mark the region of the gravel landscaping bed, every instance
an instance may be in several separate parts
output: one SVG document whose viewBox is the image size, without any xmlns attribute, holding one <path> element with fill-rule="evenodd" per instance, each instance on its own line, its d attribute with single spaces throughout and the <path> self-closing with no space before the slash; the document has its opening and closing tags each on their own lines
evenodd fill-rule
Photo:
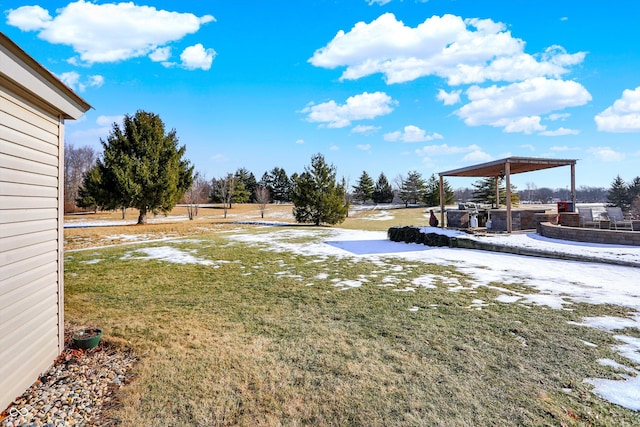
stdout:
<svg viewBox="0 0 640 427">
<path fill-rule="evenodd" d="M 21 396 L 17 398 L 0 416 L 0 427 L 35 426 L 106 426 L 118 424 L 107 416 L 108 409 L 118 404 L 117 391 L 125 384 L 131 381 L 133 375 L 131 369 L 138 359 L 130 351 L 103 341 L 94 349 L 84 350 L 75 349 L 71 340 L 72 328 L 67 328 L 65 335 L 65 349 L 51 368 L 47 371 Z"/>
</svg>

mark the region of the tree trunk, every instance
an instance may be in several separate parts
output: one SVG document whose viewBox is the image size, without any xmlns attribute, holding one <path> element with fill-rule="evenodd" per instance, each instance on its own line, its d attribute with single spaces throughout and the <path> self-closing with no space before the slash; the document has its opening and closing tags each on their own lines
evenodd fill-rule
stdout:
<svg viewBox="0 0 640 427">
<path fill-rule="evenodd" d="M 147 210 L 145 209 L 140 209 L 140 211 L 137 224 L 141 225 L 147 223 Z"/>
<path fill-rule="evenodd" d="M 121 210 L 122 214 L 122 218 L 124 221 L 126 213 L 126 208 L 122 207 Z"/>
</svg>

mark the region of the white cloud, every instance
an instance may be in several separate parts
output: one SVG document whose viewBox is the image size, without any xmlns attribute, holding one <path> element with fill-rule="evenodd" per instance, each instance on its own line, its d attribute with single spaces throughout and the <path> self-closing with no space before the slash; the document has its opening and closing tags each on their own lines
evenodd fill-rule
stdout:
<svg viewBox="0 0 640 427">
<path fill-rule="evenodd" d="M 521 148 L 528 149 L 530 151 L 536 151 L 536 149 L 533 145 L 529 144 L 525 144 L 518 146 Z"/>
<path fill-rule="evenodd" d="M 51 17 L 45 9 L 38 6 L 25 6 L 9 11 L 7 15 L 7 22 L 25 31 L 39 31 L 38 37 L 51 43 L 69 45 L 78 53 L 82 62 L 87 63 L 114 62 L 147 55 L 168 44 L 182 39 L 185 35 L 197 32 L 203 24 L 216 20 L 210 15 L 198 17 L 190 13 L 182 13 L 159 10 L 154 7 L 136 5 L 132 2 L 98 4 L 82 0 L 78 0 L 56 10 L 57 16 Z"/>
<path fill-rule="evenodd" d="M 365 151 L 370 151 L 371 147 L 371 145 L 369 144 L 359 144 L 355 146 L 360 150 Z"/>
<path fill-rule="evenodd" d="M 550 146 L 550 151 L 554 151 L 559 152 L 569 151 L 571 149 L 567 146 L 552 146 L 551 148 Z"/>
<path fill-rule="evenodd" d="M 89 82 L 89 86 L 94 87 L 101 87 L 104 83 L 104 77 L 100 75 L 90 75 L 92 76 L 88 76 Z"/>
<path fill-rule="evenodd" d="M 447 92 L 441 88 L 436 96 L 436 99 L 443 102 L 444 105 L 454 105 L 461 102 L 460 94 L 461 96 L 461 90 L 456 90 L 449 92 Z"/>
<path fill-rule="evenodd" d="M 569 113 L 553 113 L 548 116 L 548 119 L 552 121 L 560 120 L 563 121 L 571 116 Z"/>
<path fill-rule="evenodd" d="M 325 124 L 328 128 L 342 128 L 351 125 L 352 121 L 356 120 L 373 119 L 377 117 L 391 113 L 397 102 L 383 92 L 368 93 L 364 93 L 350 97 L 347 99 L 345 104 L 341 105 L 332 100 L 321 104 L 310 104 L 300 112 L 307 114 L 307 121 Z"/>
<path fill-rule="evenodd" d="M 122 125 L 124 119 L 124 115 L 115 115 L 109 116 L 105 115 L 101 115 L 96 118 L 95 122 L 96 126 L 91 128 L 74 130 L 66 135 L 70 141 L 74 141 L 80 143 L 89 143 L 101 139 L 105 140 L 113 129 L 113 124 L 116 123 Z M 74 125 L 77 121 L 73 121 L 69 123 Z"/>
<path fill-rule="evenodd" d="M 84 92 L 88 87 L 93 87 L 97 88 L 102 86 L 104 83 L 104 77 L 100 75 L 91 75 L 84 78 L 76 71 L 70 71 L 58 75 L 58 78 L 64 83 L 71 88 L 80 92 Z"/>
<path fill-rule="evenodd" d="M 367 2 L 370 6 L 371 5 L 377 4 L 381 6 L 386 4 L 390 2 L 392 0 L 367 0 Z"/>
<path fill-rule="evenodd" d="M 23 6 L 13 10 L 9 10 L 7 14 L 7 24 L 18 28 L 23 31 L 36 31 L 47 27 L 52 20 L 52 18 L 47 10 L 37 5 L 35 6 Z"/>
<path fill-rule="evenodd" d="M 541 119 L 539 116 L 526 116 L 528 117 L 503 118 L 495 121 L 492 125 L 498 127 L 503 127 L 503 131 L 507 133 L 521 133 L 530 134 L 539 131 L 543 131 L 547 128 L 539 123 Z"/>
<path fill-rule="evenodd" d="M 609 107 L 599 114 L 594 117 L 599 131 L 610 132 L 640 132 L 640 86 L 633 90 L 628 89 L 624 90 L 621 98 L 617 100 Z"/>
<path fill-rule="evenodd" d="M 96 123 L 100 126 L 103 127 L 107 127 L 111 128 L 114 123 L 116 123 L 121 126 L 124 121 L 124 115 L 115 115 L 111 116 L 101 115 L 96 119 Z"/>
<path fill-rule="evenodd" d="M 335 145 L 333 145 L 329 147 L 330 151 L 339 151 L 339 146 Z"/>
<path fill-rule="evenodd" d="M 503 127 L 506 132 L 523 132 L 528 133 L 547 130 L 544 126 L 540 124 L 540 114 L 544 114 L 569 107 L 583 105 L 591 100 L 591 94 L 580 84 L 573 81 L 556 80 L 541 77 L 503 86 L 494 85 L 484 88 L 473 86 L 467 90 L 466 94 L 470 101 L 455 112 L 469 126 L 488 125 L 499 127 Z"/>
<path fill-rule="evenodd" d="M 384 136 L 384 140 L 393 142 L 400 141 L 409 143 L 418 142 L 425 142 L 430 141 L 436 139 L 443 139 L 442 135 L 437 133 L 427 134 L 425 130 L 413 125 L 409 125 L 404 127 L 403 131 L 397 131 L 385 134 Z"/>
<path fill-rule="evenodd" d="M 625 155 L 612 149 L 609 147 L 592 147 L 587 150 L 590 154 L 595 156 L 599 160 L 605 162 L 615 162 L 622 161 L 625 157 Z"/>
<path fill-rule="evenodd" d="M 388 84 L 410 81 L 423 76 L 434 75 L 446 79 L 450 85 L 481 83 L 487 80 L 498 81 L 516 81 L 543 76 L 558 78 L 570 71 L 568 67 L 582 62 L 585 56 L 584 52 L 569 54 L 559 46 L 552 46 L 539 55 L 534 56 L 524 53 L 525 41 L 513 37 L 504 24 L 487 19 L 464 19 L 455 15 L 433 16 L 414 28 L 407 26 L 390 13 L 385 13 L 370 23 L 358 22 L 347 32 L 340 30 L 328 44 L 316 51 L 308 61 L 315 66 L 329 68 L 346 67 L 340 80 L 352 80 L 378 73 L 383 74 Z"/>
<path fill-rule="evenodd" d="M 171 56 L 171 47 L 166 46 L 168 47 L 163 47 L 155 49 L 154 51 L 149 54 L 149 57 L 152 61 L 157 62 L 164 62 L 168 60 Z"/>
<path fill-rule="evenodd" d="M 545 136 L 557 136 L 572 135 L 576 135 L 580 133 L 580 131 L 574 129 L 570 129 L 562 127 L 559 128 L 555 130 L 551 130 L 540 132 L 540 135 Z"/>
<path fill-rule="evenodd" d="M 296 139 L 296 144 L 302 145 L 302 143 L 303 145 L 305 141 L 302 139 L 298 139 L 297 141 Z"/>
<path fill-rule="evenodd" d="M 215 49 L 205 49 L 202 44 L 199 43 L 195 45 L 185 48 L 180 57 L 182 63 L 182 67 L 191 70 L 198 69 L 209 70 L 216 55 Z"/>
<path fill-rule="evenodd" d="M 362 134 L 369 135 L 374 133 L 381 129 L 380 128 L 379 126 L 365 125 L 356 125 L 358 126 L 354 126 L 351 130 L 351 133 L 356 134 Z"/>
<path fill-rule="evenodd" d="M 487 162 L 493 160 L 492 155 L 491 157 L 488 153 L 481 151 L 483 150 L 477 150 L 468 154 L 463 157 L 462 162 L 467 163 L 474 163 Z"/>
<path fill-rule="evenodd" d="M 80 75 L 79 73 L 75 71 L 70 71 L 72 72 L 66 72 L 59 75 L 58 76 L 59 79 L 64 83 L 71 88 L 76 88 L 77 85 L 80 79 Z"/>
</svg>

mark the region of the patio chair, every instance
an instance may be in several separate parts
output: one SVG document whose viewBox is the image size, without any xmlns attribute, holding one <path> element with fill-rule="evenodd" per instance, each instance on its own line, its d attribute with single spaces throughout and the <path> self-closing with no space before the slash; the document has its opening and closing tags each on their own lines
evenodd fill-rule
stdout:
<svg viewBox="0 0 640 427">
<path fill-rule="evenodd" d="M 609 219 L 615 230 L 616 230 L 620 227 L 623 229 L 629 229 L 633 232 L 633 222 L 630 220 L 625 220 L 622 211 L 620 207 L 607 207 L 606 209 Z"/>
<path fill-rule="evenodd" d="M 591 208 L 578 208 L 579 218 L 579 227 L 600 227 L 600 221 L 595 221 L 593 216 L 593 212 Z"/>
</svg>

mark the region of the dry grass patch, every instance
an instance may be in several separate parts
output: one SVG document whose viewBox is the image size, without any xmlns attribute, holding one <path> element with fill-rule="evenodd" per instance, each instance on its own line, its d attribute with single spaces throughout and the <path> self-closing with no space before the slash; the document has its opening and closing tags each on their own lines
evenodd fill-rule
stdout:
<svg viewBox="0 0 640 427">
<path fill-rule="evenodd" d="M 384 279 L 396 273 L 398 290 L 422 275 L 467 279 L 453 268 L 387 259 L 376 263 L 329 257 L 322 260 L 286 252 L 274 252 L 250 243 L 231 242 L 218 232 L 187 240 L 144 244 L 144 248 L 166 246 L 188 253 L 211 264 L 179 264 L 143 258 L 142 247 L 122 246 L 67 254 L 66 266 L 66 316 L 74 322 L 101 325 L 106 335 L 126 340 L 141 357 L 136 381 L 124 389 L 122 409 L 114 415 L 126 426 L 211 425 L 277 426 L 282 425 L 342 425 L 381 426 L 404 425 L 534 425 L 639 425 L 640 415 L 603 401 L 590 394 L 581 380 L 588 377 L 616 377 L 612 369 L 597 364 L 597 358 L 612 357 L 610 334 L 566 323 L 589 315 L 619 312 L 619 307 L 573 305 L 574 311 L 549 310 L 544 307 L 494 303 L 480 310 L 470 309 L 473 299 L 492 301 L 498 291 L 485 287 L 451 293 L 445 284 L 412 292 L 395 292 Z M 335 279 L 362 280 L 362 286 L 342 291 Z M 583 339 L 599 346 L 585 347 Z"/>
</svg>

